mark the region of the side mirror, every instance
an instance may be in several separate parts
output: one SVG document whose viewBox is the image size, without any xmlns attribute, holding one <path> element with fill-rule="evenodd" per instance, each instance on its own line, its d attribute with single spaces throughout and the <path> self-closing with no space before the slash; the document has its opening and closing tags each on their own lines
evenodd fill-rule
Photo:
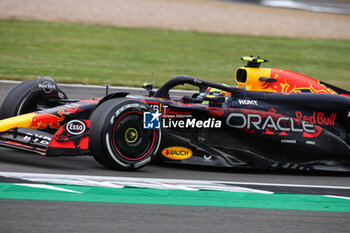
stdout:
<svg viewBox="0 0 350 233">
<path fill-rule="evenodd" d="M 143 88 L 147 91 L 149 92 L 149 97 L 153 96 L 155 92 L 151 90 L 153 90 L 153 84 L 149 83 L 143 83 L 142 88 Z"/>
<path fill-rule="evenodd" d="M 143 83 L 142 88 L 143 88 L 148 91 L 152 91 L 153 89 L 153 84 L 149 83 Z"/>
</svg>

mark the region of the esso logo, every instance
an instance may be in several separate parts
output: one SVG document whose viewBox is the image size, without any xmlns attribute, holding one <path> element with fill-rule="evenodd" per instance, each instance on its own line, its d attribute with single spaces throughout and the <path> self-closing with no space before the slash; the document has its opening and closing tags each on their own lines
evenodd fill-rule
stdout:
<svg viewBox="0 0 350 233">
<path fill-rule="evenodd" d="M 77 135 L 82 134 L 85 130 L 86 128 L 85 123 L 79 120 L 73 120 L 69 122 L 68 122 L 66 126 L 66 130 L 71 134 L 73 135 Z"/>
</svg>

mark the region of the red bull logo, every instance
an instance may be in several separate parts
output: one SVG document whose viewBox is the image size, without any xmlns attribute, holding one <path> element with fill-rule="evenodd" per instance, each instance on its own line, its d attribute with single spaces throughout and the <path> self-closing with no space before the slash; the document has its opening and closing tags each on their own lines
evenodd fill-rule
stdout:
<svg viewBox="0 0 350 233">
<path fill-rule="evenodd" d="M 298 120 L 308 122 L 312 124 L 325 125 L 329 126 L 327 125 L 334 126 L 335 124 L 335 119 L 337 115 L 337 113 L 332 113 L 331 115 L 327 115 L 322 112 L 317 112 L 315 111 L 314 110 L 312 115 L 303 115 L 302 112 L 298 111 L 295 112 L 296 117 Z"/>
<path fill-rule="evenodd" d="M 47 128 L 48 127 L 52 129 L 57 129 L 61 127 L 60 122 L 64 120 L 65 117 L 63 115 L 64 110 L 60 110 L 58 113 L 59 116 L 54 115 L 50 114 L 44 114 L 40 113 L 32 118 L 32 122 L 31 123 L 30 128 L 35 129 L 40 129 L 42 130 Z"/>
<path fill-rule="evenodd" d="M 296 93 L 309 92 L 314 93 L 333 94 L 337 94 L 336 92 L 320 83 L 320 81 L 298 73 L 291 71 L 280 69 L 271 69 L 271 73 L 270 78 L 276 79 L 276 82 L 270 83 L 267 82 L 263 84 L 262 88 L 266 90 L 266 91 L 270 91 L 282 93 Z"/>
</svg>

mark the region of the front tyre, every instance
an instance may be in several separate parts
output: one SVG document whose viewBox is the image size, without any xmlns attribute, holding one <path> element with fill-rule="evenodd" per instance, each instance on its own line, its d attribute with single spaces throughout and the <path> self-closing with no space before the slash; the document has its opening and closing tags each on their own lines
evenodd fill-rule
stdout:
<svg viewBox="0 0 350 233">
<path fill-rule="evenodd" d="M 57 91 L 55 95 L 53 95 L 53 91 L 49 94 L 39 90 L 33 91 L 38 85 L 38 80 L 31 80 L 29 81 L 25 81 L 18 84 L 7 93 L 1 104 L 0 109 L 0 119 L 4 119 L 19 115 L 28 113 L 38 111 L 40 107 L 50 108 L 56 106 L 49 103 L 49 100 L 62 100 L 68 98 L 66 94 L 61 90 L 57 87 Z M 52 79 L 52 84 L 56 85 L 54 81 Z"/>
<path fill-rule="evenodd" d="M 143 112 L 149 111 L 149 106 L 143 102 L 133 99 L 119 98 L 108 100 L 99 105 L 92 114 L 90 120 L 91 121 L 89 147 L 94 158 L 102 165 L 110 169 L 129 170 L 136 170 L 150 163 L 154 158 L 159 146 L 161 138 L 161 133 L 159 129 L 143 129 Z"/>
</svg>

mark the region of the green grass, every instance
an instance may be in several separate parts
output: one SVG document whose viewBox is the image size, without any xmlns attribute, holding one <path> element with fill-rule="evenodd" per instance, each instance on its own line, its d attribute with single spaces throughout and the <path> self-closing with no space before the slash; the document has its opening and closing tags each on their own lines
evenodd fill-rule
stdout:
<svg viewBox="0 0 350 233">
<path fill-rule="evenodd" d="M 144 82 L 152 82 L 157 87 L 175 75 L 184 74 L 216 82 L 221 82 L 234 85 L 234 69 L 243 64 L 240 60 L 241 55 L 259 55 L 271 61 L 263 67 L 271 67 L 289 69 L 350 90 L 350 40 L 328 40 L 243 36 L 164 30 L 131 28 L 65 23 L 55 23 L 35 21 L 0 20 L 0 79 L 30 80 L 38 76 L 49 76 L 60 82 L 66 82 L 139 86 Z"/>
</svg>

